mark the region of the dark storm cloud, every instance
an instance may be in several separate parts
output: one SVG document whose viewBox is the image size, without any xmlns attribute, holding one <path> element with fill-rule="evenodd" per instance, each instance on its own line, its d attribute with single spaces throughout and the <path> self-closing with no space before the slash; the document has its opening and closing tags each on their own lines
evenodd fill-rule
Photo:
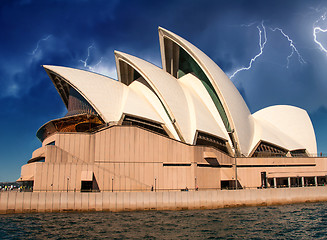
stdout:
<svg viewBox="0 0 327 240">
<path fill-rule="evenodd" d="M 276 104 L 290 104 L 304 108 L 309 112 L 315 125 L 320 151 L 327 151 L 327 141 L 319 129 L 323 129 L 323 120 L 327 120 L 327 107 L 326 94 L 327 86 L 326 71 L 327 56 L 319 50 L 312 37 L 313 24 L 324 12 L 326 8 L 323 1 L 205 1 L 191 1 L 187 0 L 177 1 L 86 1 L 32 1 L 12 1 L 6 0 L 0 2 L 0 20 L 1 26 L 0 43 L 0 99 L 2 126 L 6 126 L 2 133 L 0 163 L 5 163 L 12 171 L 0 172 L 0 181 L 18 178 L 20 166 L 26 162 L 32 152 L 39 144 L 34 134 L 40 126 L 51 119 L 62 117 L 65 113 L 65 107 L 47 75 L 41 66 L 47 64 L 81 68 L 101 73 L 115 78 L 115 67 L 114 50 L 122 51 L 150 61 L 159 66 L 161 62 L 157 28 L 161 26 L 183 37 L 201 49 L 210 57 L 229 75 L 241 67 L 248 66 L 250 59 L 260 52 L 257 26 L 263 21 L 266 27 L 268 40 L 262 55 L 255 61 L 251 70 L 238 73 L 233 80 L 253 112 L 265 107 Z M 290 60 L 289 68 L 287 68 L 287 57 L 291 52 L 289 41 L 279 33 L 270 30 L 279 26 L 290 36 L 306 63 L 301 65 L 295 54 Z M 319 35 L 319 40 L 327 42 L 327 33 Z M 15 151 L 17 145 L 21 151 Z"/>
</svg>

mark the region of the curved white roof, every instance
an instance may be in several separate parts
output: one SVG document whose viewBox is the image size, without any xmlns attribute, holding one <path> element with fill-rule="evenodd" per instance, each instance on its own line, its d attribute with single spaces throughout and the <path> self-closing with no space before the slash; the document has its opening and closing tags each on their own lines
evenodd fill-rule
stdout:
<svg viewBox="0 0 327 240">
<path fill-rule="evenodd" d="M 132 89 L 140 95 L 144 96 L 155 112 L 160 116 L 168 131 L 168 135 L 173 138 L 177 140 L 181 140 L 180 139 L 170 120 L 163 107 L 160 101 L 157 97 L 149 88 L 139 81 L 136 80 L 128 86 L 130 87 L 128 88 Z"/>
<path fill-rule="evenodd" d="M 193 140 L 197 131 L 200 131 L 212 134 L 228 141 L 229 137 L 227 132 L 217 110 L 208 93 L 203 85 L 199 80 L 199 79 L 192 74 L 187 74 L 177 80 L 181 85 L 185 93 L 186 97 L 188 101 L 188 106 L 190 114 L 191 125 L 191 129 L 193 136 Z"/>
<path fill-rule="evenodd" d="M 222 104 L 234 133 L 234 137 L 237 143 L 237 147 L 241 154 L 249 156 L 260 142 L 264 141 L 290 151 L 302 149 L 306 149 L 308 153 L 316 153 L 317 149 L 314 130 L 310 118 L 305 110 L 291 106 L 274 106 L 263 109 L 251 115 L 243 99 L 233 84 L 218 66 L 202 52 L 190 43 L 178 36 L 160 27 L 159 32 L 163 65 L 164 69 L 159 68 L 151 63 L 130 55 L 115 51 L 116 62 L 119 81 L 114 80 L 102 75 L 86 71 L 64 67 L 52 66 L 43 66 L 54 83 L 66 106 L 68 105 L 69 86 L 74 88 L 89 103 L 105 122 L 118 122 L 124 114 L 136 116 L 154 121 L 162 124 L 170 137 L 189 144 L 194 144 L 197 132 L 204 132 L 228 141 L 227 147 L 230 152 L 232 144 L 230 136 L 218 111 L 211 94 L 212 86 L 203 86 L 208 83 L 213 86 Z M 183 49 L 194 59 L 208 79 L 200 79 L 191 73 L 187 73 L 178 79 L 167 72 L 165 54 L 172 54 L 171 71 L 176 71 L 176 55 L 179 48 Z M 169 47 L 165 51 L 164 46 L 167 37 Z"/>
<path fill-rule="evenodd" d="M 192 134 L 190 131 L 190 127 L 189 110 L 186 106 L 188 105 L 187 100 L 183 91 L 181 87 L 178 83 L 175 78 L 166 72 L 154 65 L 141 59 L 134 56 L 128 54 L 115 51 L 115 55 L 118 61 L 124 61 L 138 71 L 141 75 L 147 82 L 155 92 L 155 93 L 163 104 L 171 118 L 171 120 L 180 136 L 186 143 L 192 144 L 193 142 Z M 117 64 L 118 69 L 120 64 Z"/>
<path fill-rule="evenodd" d="M 289 151 L 300 149 L 305 149 L 305 147 L 289 136 L 278 129 L 278 128 L 267 121 L 263 119 L 258 118 L 258 119 L 254 118 L 255 126 L 254 136 L 251 147 L 252 151 L 247 155 L 251 155 L 255 150 L 255 149 L 261 141 L 267 142 L 271 144 L 275 145 Z"/>
<path fill-rule="evenodd" d="M 230 123 L 236 134 L 236 140 L 239 144 L 238 149 L 243 153 L 249 152 L 254 130 L 254 123 L 250 112 L 242 97 L 234 85 L 224 72 L 206 55 L 200 50 L 186 40 L 167 30 L 159 27 L 159 35 L 163 68 L 166 70 L 164 43 L 163 38 L 168 38 L 180 46 L 193 58 L 202 69 L 207 76 L 213 86 L 221 101 L 225 110 Z"/>
<path fill-rule="evenodd" d="M 49 70 L 60 76 L 72 87 L 81 94 L 98 113 L 102 118 L 105 122 L 114 121 L 119 121 L 121 114 L 121 109 L 124 91 L 127 91 L 127 87 L 115 80 L 109 78 L 105 76 L 90 72 L 82 70 L 65 67 L 55 66 L 51 66 L 47 65 L 43 67 L 47 70 Z M 109 91 L 112 94 L 108 94 Z"/>
<path fill-rule="evenodd" d="M 163 123 L 162 119 L 154 109 L 149 101 L 141 94 L 133 89 L 129 87 L 128 87 L 126 93 L 125 91 L 125 96 L 123 99 L 121 112 L 124 114 L 132 115 L 147 119 L 152 120 L 159 123 Z"/>
<path fill-rule="evenodd" d="M 82 95 L 97 112 L 105 122 L 113 121 L 117 122 L 121 119 L 122 113 L 138 116 L 159 122 L 163 122 L 162 120 L 147 101 L 140 95 L 136 93 L 133 89 L 129 89 L 126 85 L 105 76 L 90 72 L 66 67 L 52 66 L 43 66 L 47 71 L 51 71 L 55 74 L 61 77 L 72 87 Z"/>
<path fill-rule="evenodd" d="M 253 117 L 257 120 L 264 121 L 270 124 L 279 130 L 278 136 L 284 141 L 286 141 L 285 136 L 283 139 L 283 135 L 287 136 L 288 138 L 292 139 L 292 143 L 289 143 L 284 147 L 290 150 L 305 149 L 311 154 L 316 153 L 317 151 L 316 140 L 314 130 L 310 119 L 306 111 L 297 107 L 285 105 L 277 105 L 275 106 L 267 107 L 253 114 Z"/>
</svg>

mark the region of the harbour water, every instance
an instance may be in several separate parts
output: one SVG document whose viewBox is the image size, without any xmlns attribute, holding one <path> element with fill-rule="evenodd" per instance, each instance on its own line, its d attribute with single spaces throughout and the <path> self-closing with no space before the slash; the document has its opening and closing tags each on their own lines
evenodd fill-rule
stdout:
<svg viewBox="0 0 327 240">
<path fill-rule="evenodd" d="M 327 202 L 313 203 L 260 207 L 247 207 L 210 210 L 163 211 L 122 212 L 118 213 L 106 212 L 46 213 L 12 214 L 0 215 L 0 239 L 102 239 L 106 238 L 115 239 L 314 239 L 327 239 Z"/>
</svg>

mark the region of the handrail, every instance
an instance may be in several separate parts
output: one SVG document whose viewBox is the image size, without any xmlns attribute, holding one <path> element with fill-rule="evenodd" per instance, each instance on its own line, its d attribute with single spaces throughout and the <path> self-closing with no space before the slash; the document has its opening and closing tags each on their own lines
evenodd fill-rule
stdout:
<svg viewBox="0 0 327 240">
<path fill-rule="evenodd" d="M 307 154 L 306 155 L 300 154 L 294 154 L 291 156 L 279 156 L 272 153 L 270 156 L 269 154 L 262 156 L 249 157 L 245 156 L 238 156 L 238 158 L 291 158 L 289 159 L 294 158 L 327 158 L 327 153 L 323 153 Z"/>
</svg>

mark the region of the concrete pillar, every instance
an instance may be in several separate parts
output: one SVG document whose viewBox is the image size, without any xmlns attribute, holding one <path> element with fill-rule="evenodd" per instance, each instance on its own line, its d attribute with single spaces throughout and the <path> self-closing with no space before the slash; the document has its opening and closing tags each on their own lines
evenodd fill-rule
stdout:
<svg viewBox="0 0 327 240">
<path fill-rule="evenodd" d="M 315 182 L 315 186 L 318 186 L 317 176 L 315 176 L 314 179 Z"/>
<path fill-rule="evenodd" d="M 304 177 L 301 177 L 302 183 L 302 187 L 304 187 L 305 186 Z"/>
<path fill-rule="evenodd" d="M 291 179 L 292 178 L 288 177 L 288 186 L 290 189 L 291 185 Z"/>
<path fill-rule="evenodd" d="M 273 180 L 274 184 L 274 188 L 277 188 L 277 184 L 276 177 L 274 177 Z"/>
</svg>

